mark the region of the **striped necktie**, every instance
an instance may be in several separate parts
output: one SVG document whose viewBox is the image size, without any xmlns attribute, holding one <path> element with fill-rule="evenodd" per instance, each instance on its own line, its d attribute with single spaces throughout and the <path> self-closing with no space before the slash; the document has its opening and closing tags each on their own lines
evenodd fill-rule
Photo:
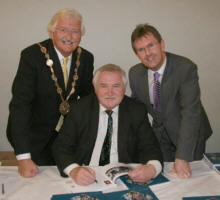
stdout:
<svg viewBox="0 0 220 200">
<path fill-rule="evenodd" d="M 111 145 L 112 137 L 112 133 L 113 125 L 112 127 L 113 120 L 111 114 L 112 116 L 113 111 L 111 110 L 107 110 L 105 111 L 108 115 L 108 120 L 107 131 L 104 142 L 103 144 L 101 153 L 99 162 L 99 166 L 103 166 L 110 163 L 110 157 Z"/>
<path fill-rule="evenodd" d="M 156 111 L 160 112 L 160 84 L 159 80 L 160 74 L 157 72 L 154 73 L 154 77 L 153 92 L 154 108 Z"/>
</svg>

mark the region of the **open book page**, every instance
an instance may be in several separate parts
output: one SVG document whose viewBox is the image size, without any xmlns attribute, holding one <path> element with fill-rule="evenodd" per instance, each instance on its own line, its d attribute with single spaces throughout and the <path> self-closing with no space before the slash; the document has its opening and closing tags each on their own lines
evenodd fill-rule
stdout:
<svg viewBox="0 0 220 200">
<path fill-rule="evenodd" d="M 129 174 L 127 173 L 132 170 L 140 164 L 128 164 L 118 163 L 116 164 L 110 164 L 105 166 L 100 170 L 102 170 L 102 174 L 106 175 L 105 176 L 109 177 L 112 182 L 115 183 L 115 180 L 121 176 Z"/>
<path fill-rule="evenodd" d="M 205 161 L 201 160 L 199 161 L 194 161 L 189 163 L 192 173 L 191 177 L 198 177 L 203 176 L 207 174 L 213 173 L 213 170 L 210 169 L 208 165 L 207 165 Z M 164 174 L 169 180 L 176 181 L 181 181 L 181 180 L 176 174 L 172 174 L 171 172 L 174 166 L 174 163 L 172 162 L 165 162 L 164 165 Z"/>
<path fill-rule="evenodd" d="M 216 166 L 220 166 L 220 152 L 218 153 L 204 153 L 204 159 L 208 164 L 210 167 L 213 167 L 213 165 Z"/>
<path fill-rule="evenodd" d="M 139 164 L 126 164 L 118 163 L 116 164 L 111 164 L 101 167 L 102 166 L 96 167 L 90 167 L 94 170 L 96 174 L 96 182 L 93 183 L 87 186 L 82 186 L 77 184 L 70 178 L 65 179 L 65 186 L 69 191 L 74 193 L 79 192 L 83 192 L 102 191 L 107 190 L 114 191 L 117 187 L 119 183 L 120 185 L 121 190 L 126 190 L 127 188 L 123 183 L 119 181 L 117 184 L 116 179 L 120 177 L 121 176 L 128 174 L 129 171 L 135 168 Z"/>
<path fill-rule="evenodd" d="M 96 178 L 96 182 L 93 183 L 87 186 L 82 186 L 75 183 L 73 179 L 69 178 L 65 179 L 65 186 L 68 190 L 70 192 L 75 193 L 86 192 L 101 191 L 114 187 L 118 186 L 117 185 L 111 181 L 108 177 L 98 176 Z"/>
</svg>

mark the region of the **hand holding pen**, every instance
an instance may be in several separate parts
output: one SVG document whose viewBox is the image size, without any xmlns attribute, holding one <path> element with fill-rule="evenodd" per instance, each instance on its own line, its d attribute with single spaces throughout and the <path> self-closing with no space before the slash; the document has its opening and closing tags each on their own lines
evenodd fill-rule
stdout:
<svg viewBox="0 0 220 200">
<path fill-rule="evenodd" d="M 88 167 L 77 167 L 73 169 L 70 173 L 71 178 L 79 185 L 83 185 L 84 186 L 89 185 L 95 182 L 97 183 L 95 171 L 92 169 Z"/>
</svg>

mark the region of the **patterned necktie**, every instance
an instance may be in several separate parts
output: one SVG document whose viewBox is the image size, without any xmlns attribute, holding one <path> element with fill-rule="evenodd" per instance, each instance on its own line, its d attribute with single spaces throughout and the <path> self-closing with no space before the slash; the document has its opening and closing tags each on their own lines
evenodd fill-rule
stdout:
<svg viewBox="0 0 220 200">
<path fill-rule="evenodd" d="M 110 163 L 110 155 L 111 145 L 112 131 L 113 125 L 112 127 L 113 120 L 111 114 L 112 116 L 113 111 L 111 110 L 107 110 L 105 111 L 108 115 L 108 122 L 107 131 L 104 142 L 103 144 L 101 153 L 99 162 L 99 166 L 103 166 Z"/>
<path fill-rule="evenodd" d="M 153 92 L 154 108 L 156 111 L 160 112 L 160 84 L 159 80 L 160 74 L 157 72 L 154 73 L 154 77 Z"/>
<path fill-rule="evenodd" d="M 67 88 L 68 79 L 68 75 L 67 68 L 68 57 L 64 57 L 63 60 L 62 68 L 63 74 L 64 79 L 65 89 Z"/>
</svg>

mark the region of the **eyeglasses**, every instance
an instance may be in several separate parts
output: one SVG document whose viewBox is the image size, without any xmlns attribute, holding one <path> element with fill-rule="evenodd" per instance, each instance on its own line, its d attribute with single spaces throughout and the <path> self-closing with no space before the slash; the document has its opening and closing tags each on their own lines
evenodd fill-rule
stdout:
<svg viewBox="0 0 220 200">
<path fill-rule="evenodd" d="M 151 51 L 155 49 L 158 45 L 160 43 L 156 42 L 158 43 L 154 42 L 152 42 L 147 45 L 147 46 L 137 49 L 137 52 L 141 52 L 140 53 L 145 51 L 148 50 L 146 51 Z"/>
<path fill-rule="evenodd" d="M 68 34 L 66 33 L 71 32 L 72 35 L 80 35 L 81 33 L 81 31 L 79 30 L 74 30 L 76 29 L 69 30 L 66 28 L 56 28 L 56 30 L 57 30 L 62 34 Z"/>
</svg>

